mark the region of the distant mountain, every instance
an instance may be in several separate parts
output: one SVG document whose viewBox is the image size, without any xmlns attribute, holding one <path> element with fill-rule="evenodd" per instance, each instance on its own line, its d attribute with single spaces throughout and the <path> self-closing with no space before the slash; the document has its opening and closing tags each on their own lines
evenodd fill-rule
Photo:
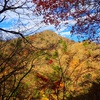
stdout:
<svg viewBox="0 0 100 100">
<path fill-rule="evenodd" d="M 62 100 L 62 98 L 69 98 L 77 96 L 88 93 L 88 90 L 92 87 L 92 83 L 96 82 L 97 83 L 100 78 L 100 45 L 89 41 L 85 41 L 78 43 L 77 43 L 66 38 L 62 37 L 51 31 L 48 30 L 43 32 L 35 34 L 34 35 L 25 37 L 25 39 L 20 38 L 11 40 L 6 42 L 2 41 L 0 43 L 0 82 L 3 87 L 4 83 L 6 84 L 5 89 L 5 95 L 11 95 L 9 94 L 10 92 L 14 95 L 11 96 L 14 97 L 19 98 L 19 100 L 21 100 L 27 98 L 27 100 L 59 100 L 57 99 Z M 18 84 L 18 88 L 12 93 L 12 91 Z M 0 95 L 0 97 L 3 92 L 4 88 L 2 87 L 1 90 L 2 90 Z"/>
</svg>

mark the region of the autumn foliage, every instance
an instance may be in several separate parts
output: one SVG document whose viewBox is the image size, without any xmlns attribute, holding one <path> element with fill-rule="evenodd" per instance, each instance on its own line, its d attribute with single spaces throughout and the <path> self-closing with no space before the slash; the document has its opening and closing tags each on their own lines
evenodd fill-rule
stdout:
<svg viewBox="0 0 100 100">
<path fill-rule="evenodd" d="M 0 93 L 0 100 L 2 100 L 2 98 L 9 100 L 13 99 L 24 100 L 24 99 L 29 100 L 37 100 L 35 99 L 42 100 L 70 100 L 71 97 L 76 97 L 80 95 L 81 94 L 87 93 L 92 84 L 93 81 L 94 83 L 97 77 L 99 81 L 100 71 L 100 67 L 99 69 L 100 61 L 100 45 L 89 41 L 85 41 L 80 43 L 76 43 L 70 40 L 60 36 L 55 33 L 51 31 L 47 31 L 36 34 L 32 36 L 26 37 L 31 43 L 33 45 L 30 45 L 25 41 L 21 38 L 15 39 L 13 40 L 0 42 L 1 47 L 0 58 L 1 62 L 0 63 Z M 34 49 L 33 46 L 37 46 L 38 49 Z"/>
<path fill-rule="evenodd" d="M 76 21 L 75 25 L 72 26 L 72 28 L 71 33 L 78 36 L 80 38 L 88 39 L 92 41 L 96 41 L 96 42 L 100 43 L 100 38 L 99 34 L 100 30 L 99 31 L 100 25 L 100 1 L 98 0 L 33 0 L 33 3 L 36 4 L 36 9 L 35 7 L 34 13 L 38 16 L 43 15 L 44 20 L 42 21 L 45 22 L 47 24 L 53 24 L 57 27 L 59 27 L 63 21 L 65 25 L 69 24 L 71 23 L 67 23 L 68 20 L 72 20 Z"/>
</svg>

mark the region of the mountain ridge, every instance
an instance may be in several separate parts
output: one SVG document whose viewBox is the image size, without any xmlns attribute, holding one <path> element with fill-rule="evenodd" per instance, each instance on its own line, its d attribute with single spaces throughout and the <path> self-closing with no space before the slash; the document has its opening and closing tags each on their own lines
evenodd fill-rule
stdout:
<svg viewBox="0 0 100 100">
<path fill-rule="evenodd" d="M 19 86 L 18 90 L 15 96 L 16 97 L 21 99 L 26 98 L 29 96 L 34 97 L 36 99 L 41 100 L 44 94 L 46 98 L 49 98 L 49 94 L 52 98 L 52 99 L 57 100 L 56 97 L 58 96 L 60 100 L 63 98 L 63 93 L 67 98 L 71 96 L 75 97 L 81 94 L 88 93 L 88 89 L 92 86 L 92 82 L 95 82 L 98 77 L 99 79 L 100 73 L 100 45 L 92 42 L 87 41 L 79 42 L 81 43 L 74 42 L 70 40 L 60 36 L 57 34 L 51 31 L 46 31 L 35 34 L 34 35 L 25 37 L 27 39 L 26 40 L 21 38 L 10 40 L 6 42 L 1 42 L 0 45 L 0 57 L 1 63 L 0 61 L 1 68 L 0 77 L 0 81 L 1 83 L 4 79 L 3 77 L 7 78 L 6 83 L 6 95 L 11 91 L 13 84 L 13 82 L 15 79 L 13 76 L 14 75 L 16 76 L 16 85 L 20 80 L 23 75 L 29 71 L 28 76 L 27 74 L 21 82 L 21 86 Z M 57 94 L 53 94 L 58 90 L 61 91 Z M 65 89 L 66 93 L 62 91 Z M 10 78 L 7 77 L 9 76 Z"/>
</svg>

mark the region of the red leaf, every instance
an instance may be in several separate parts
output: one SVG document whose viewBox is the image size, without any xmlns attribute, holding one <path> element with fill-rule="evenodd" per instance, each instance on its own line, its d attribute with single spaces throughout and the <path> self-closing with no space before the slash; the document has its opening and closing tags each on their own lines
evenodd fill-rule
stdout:
<svg viewBox="0 0 100 100">
<path fill-rule="evenodd" d="M 53 62 L 53 60 L 49 60 L 48 64 L 52 64 Z"/>
</svg>

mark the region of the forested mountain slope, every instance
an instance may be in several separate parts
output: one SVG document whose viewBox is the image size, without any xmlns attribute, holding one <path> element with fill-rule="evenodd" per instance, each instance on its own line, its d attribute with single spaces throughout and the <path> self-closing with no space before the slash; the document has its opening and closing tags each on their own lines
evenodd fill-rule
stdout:
<svg viewBox="0 0 100 100">
<path fill-rule="evenodd" d="M 48 31 L 41 32 L 34 35 L 25 37 L 25 39 L 20 38 L 7 41 L 1 41 L 0 44 L 0 99 L 4 98 L 8 100 L 12 100 L 12 98 L 16 98 L 20 100 L 26 99 L 27 100 L 68 100 L 66 99 L 76 100 L 75 96 L 76 97 L 80 95 L 86 94 L 88 93 L 90 88 L 92 87 L 93 83 L 100 84 L 100 45 L 89 41 L 85 41 L 78 43 L 77 43 L 66 38 L 62 37 L 51 31 L 46 30 Z M 87 95 L 87 100 L 91 100 Z M 100 92 L 98 92 L 98 95 L 100 95 Z"/>
</svg>

